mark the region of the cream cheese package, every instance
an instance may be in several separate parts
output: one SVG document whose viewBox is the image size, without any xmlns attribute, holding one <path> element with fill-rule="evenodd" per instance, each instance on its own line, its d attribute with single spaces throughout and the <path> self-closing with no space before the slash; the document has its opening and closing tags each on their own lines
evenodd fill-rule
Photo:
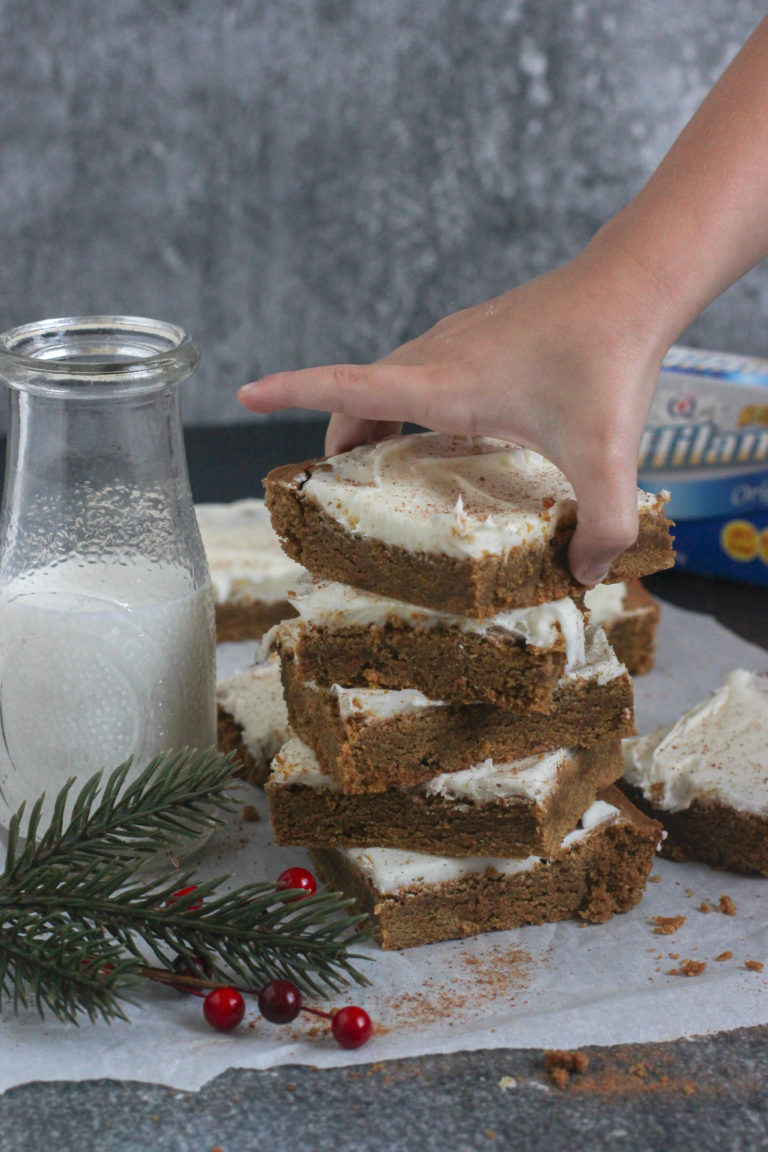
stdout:
<svg viewBox="0 0 768 1152">
<path fill-rule="evenodd" d="M 674 346 L 665 357 L 639 450 L 639 485 L 648 490 L 668 489 L 671 497 L 667 510 L 675 525 L 676 566 L 686 570 L 753 583 L 768 584 L 768 360 Z"/>
</svg>

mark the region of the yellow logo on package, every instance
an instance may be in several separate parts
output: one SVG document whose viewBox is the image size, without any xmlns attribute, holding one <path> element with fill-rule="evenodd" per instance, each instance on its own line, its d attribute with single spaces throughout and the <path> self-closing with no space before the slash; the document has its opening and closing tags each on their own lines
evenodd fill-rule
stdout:
<svg viewBox="0 0 768 1152">
<path fill-rule="evenodd" d="M 760 552 L 765 560 L 765 544 L 755 526 L 747 520 L 740 519 L 727 522 L 721 530 L 720 539 L 721 546 L 726 555 L 738 562 L 749 562 L 754 560 Z"/>
<path fill-rule="evenodd" d="M 768 405 L 760 404 L 753 404 L 743 408 L 739 416 L 738 423 L 740 427 L 751 425 L 768 426 Z"/>
</svg>

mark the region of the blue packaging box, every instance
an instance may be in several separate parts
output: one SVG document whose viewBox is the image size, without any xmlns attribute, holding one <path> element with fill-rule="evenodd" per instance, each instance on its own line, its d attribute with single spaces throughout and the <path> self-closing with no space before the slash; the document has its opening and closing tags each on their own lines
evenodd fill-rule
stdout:
<svg viewBox="0 0 768 1152">
<path fill-rule="evenodd" d="M 655 493 L 665 488 L 671 494 L 666 513 L 675 521 L 676 568 L 751 583 L 768 585 L 768 364 L 766 360 L 674 346 L 665 358 L 639 451 L 639 486 Z"/>
</svg>

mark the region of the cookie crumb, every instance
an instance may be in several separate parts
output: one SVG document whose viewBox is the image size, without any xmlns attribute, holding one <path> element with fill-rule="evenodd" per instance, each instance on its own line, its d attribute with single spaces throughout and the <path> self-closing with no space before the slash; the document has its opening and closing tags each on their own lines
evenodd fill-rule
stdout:
<svg viewBox="0 0 768 1152">
<path fill-rule="evenodd" d="M 685 915 L 671 916 L 665 916 L 657 915 L 652 918 L 654 924 L 653 933 L 659 935 L 666 935 L 674 933 L 685 923 L 686 919 Z"/>
<path fill-rule="evenodd" d="M 730 896 L 726 895 L 721 895 L 718 904 L 718 911 L 729 916 L 736 916 L 736 907 Z"/>
<path fill-rule="evenodd" d="M 671 975 L 691 977 L 701 975 L 705 970 L 707 965 L 705 961 L 698 961 L 689 959 L 681 962 L 678 968 L 669 970 L 667 974 Z"/>
<path fill-rule="evenodd" d="M 711 910 L 709 903 L 704 900 L 699 906 L 699 911 L 703 913 L 709 913 Z"/>
<path fill-rule="evenodd" d="M 585 1053 L 577 1051 L 561 1050 L 545 1050 L 546 1069 L 552 1082 L 558 1087 L 565 1087 L 568 1083 L 571 1075 L 575 1073 L 582 1073 L 587 1070 L 589 1062 Z"/>
<path fill-rule="evenodd" d="M 650 876 L 648 880 L 649 883 L 660 883 L 662 880 L 661 874 L 655 873 Z"/>
<path fill-rule="evenodd" d="M 256 822 L 260 821 L 261 817 L 257 809 L 251 805 L 245 805 L 242 811 L 242 819 L 246 822 Z"/>
<path fill-rule="evenodd" d="M 762 972 L 764 969 L 764 963 L 760 961 L 748 959 L 745 962 L 745 968 L 751 971 Z"/>
<path fill-rule="evenodd" d="M 695 894 L 694 890 L 690 888 L 686 887 L 684 890 L 686 896 L 690 898 L 692 898 Z"/>
<path fill-rule="evenodd" d="M 715 961 L 723 961 L 730 960 L 733 956 L 733 952 L 726 950 L 715 957 Z"/>
</svg>

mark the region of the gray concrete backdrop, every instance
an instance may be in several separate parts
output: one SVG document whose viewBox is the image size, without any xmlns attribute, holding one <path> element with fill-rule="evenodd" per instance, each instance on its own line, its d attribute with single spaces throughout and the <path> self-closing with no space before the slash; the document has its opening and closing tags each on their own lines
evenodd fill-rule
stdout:
<svg viewBox="0 0 768 1152">
<path fill-rule="evenodd" d="M 0 0 L 0 327 L 59 314 L 119 311 L 169 318 L 187 327 L 202 346 L 203 365 L 184 393 L 188 424 L 254 420 L 235 403 L 236 386 L 268 370 L 339 360 L 367 361 L 423 330 L 449 310 L 486 298 L 567 258 L 638 188 L 765 9 L 757 0 L 367 0 Z M 688 334 L 696 345 L 768 355 L 768 268 L 757 269 L 710 308 Z"/>
</svg>

